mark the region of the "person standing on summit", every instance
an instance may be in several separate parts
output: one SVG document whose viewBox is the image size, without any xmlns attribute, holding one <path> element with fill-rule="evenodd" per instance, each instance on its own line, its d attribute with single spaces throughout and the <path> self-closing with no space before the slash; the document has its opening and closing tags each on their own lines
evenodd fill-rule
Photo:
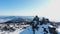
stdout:
<svg viewBox="0 0 60 34">
<path fill-rule="evenodd" d="M 33 34 L 35 34 L 35 30 L 38 30 L 39 26 L 38 28 L 39 21 L 39 17 L 37 16 L 36 15 L 31 23 L 32 28 L 33 32 Z"/>
<path fill-rule="evenodd" d="M 33 20 L 33 21 L 36 20 L 34 21 L 39 21 L 39 17 L 37 16 L 35 16 Z"/>
</svg>

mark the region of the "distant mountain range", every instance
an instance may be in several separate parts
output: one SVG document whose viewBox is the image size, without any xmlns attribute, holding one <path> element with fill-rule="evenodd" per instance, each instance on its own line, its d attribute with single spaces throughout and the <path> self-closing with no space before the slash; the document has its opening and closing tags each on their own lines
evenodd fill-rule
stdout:
<svg viewBox="0 0 60 34">
<path fill-rule="evenodd" d="M 33 20 L 34 16 L 0 16 L 0 23 L 9 22 L 20 22 L 25 21 L 29 21 Z M 42 18 L 43 17 L 39 17 L 41 21 Z M 59 24 L 60 26 L 60 21 Z"/>
<path fill-rule="evenodd" d="M 25 20 L 29 21 L 32 20 L 33 16 L 0 16 L 0 23 L 9 22 L 9 21 L 12 22 L 16 22 L 16 21 L 20 22 Z"/>
</svg>

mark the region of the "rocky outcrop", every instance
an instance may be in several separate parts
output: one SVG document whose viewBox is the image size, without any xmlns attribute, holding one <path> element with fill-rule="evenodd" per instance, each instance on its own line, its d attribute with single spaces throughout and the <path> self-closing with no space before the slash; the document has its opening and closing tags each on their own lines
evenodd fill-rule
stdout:
<svg viewBox="0 0 60 34">
<path fill-rule="evenodd" d="M 30 27 L 29 28 L 26 28 L 26 30 L 22 32 L 25 32 L 25 33 L 21 33 L 21 34 L 25 34 L 25 33 L 27 34 L 30 34 L 31 33 L 31 34 L 59 34 L 57 33 L 55 26 L 51 25 L 51 23 L 49 22 L 49 19 L 43 18 L 42 21 L 39 21 L 39 17 L 37 16 L 33 19 L 33 21 L 30 23 Z M 28 32 L 30 32 L 30 33 L 26 33 L 26 31 Z M 28 29 L 29 29 L 29 30 Z"/>
</svg>

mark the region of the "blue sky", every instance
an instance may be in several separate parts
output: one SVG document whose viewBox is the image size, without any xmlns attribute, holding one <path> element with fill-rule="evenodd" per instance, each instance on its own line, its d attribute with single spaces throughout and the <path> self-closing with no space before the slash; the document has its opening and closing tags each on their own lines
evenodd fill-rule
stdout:
<svg viewBox="0 0 60 34">
<path fill-rule="evenodd" d="M 60 21 L 60 15 L 59 17 L 60 11 L 60 0 L 0 0 L 0 16 L 35 16 L 36 15 L 48 18 L 51 20 Z"/>
<path fill-rule="evenodd" d="M 31 12 L 34 12 L 32 11 L 33 9 L 42 8 L 42 6 L 43 6 L 49 2 L 48 0 L 0 0 L 0 15 L 17 15 L 15 16 L 20 15 L 27 15 L 28 14 L 29 16 Z M 31 14 L 31 16 L 32 15 L 34 14 Z"/>
</svg>

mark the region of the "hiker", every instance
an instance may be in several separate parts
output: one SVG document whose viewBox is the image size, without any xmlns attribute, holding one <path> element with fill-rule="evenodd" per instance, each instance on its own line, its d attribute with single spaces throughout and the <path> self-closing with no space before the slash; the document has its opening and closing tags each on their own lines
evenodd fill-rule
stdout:
<svg viewBox="0 0 60 34">
<path fill-rule="evenodd" d="M 40 25 L 44 24 L 45 20 L 44 16 L 40 24 Z"/>
<path fill-rule="evenodd" d="M 38 28 L 39 21 L 39 17 L 37 16 L 35 16 L 35 17 L 31 23 L 32 29 L 34 34 L 35 34 L 35 30 L 38 30 L 39 26 Z"/>
<path fill-rule="evenodd" d="M 41 21 L 40 25 L 50 23 L 49 19 L 43 17 L 42 21 Z"/>
</svg>

